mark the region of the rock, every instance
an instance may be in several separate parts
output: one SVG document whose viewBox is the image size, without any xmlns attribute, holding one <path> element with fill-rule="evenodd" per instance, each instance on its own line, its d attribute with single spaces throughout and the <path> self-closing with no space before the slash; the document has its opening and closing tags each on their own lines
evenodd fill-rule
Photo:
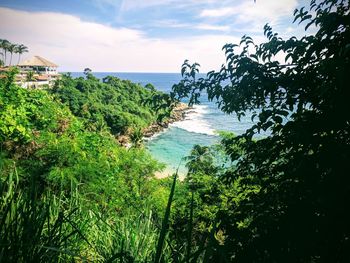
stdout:
<svg viewBox="0 0 350 263">
<path fill-rule="evenodd" d="M 186 110 L 187 112 L 190 108 L 187 104 L 183 103 L 179 103 L 173 110 L 169 118 L 165 121 L 161 123 L 155 123 L 143 130 L 144 136 L 146 138 L 152 137 L 154 135 L 160 132 L 169 127 L 169 124 L 179 121 L 184 120 L 186 116 Z"/>
</svg>

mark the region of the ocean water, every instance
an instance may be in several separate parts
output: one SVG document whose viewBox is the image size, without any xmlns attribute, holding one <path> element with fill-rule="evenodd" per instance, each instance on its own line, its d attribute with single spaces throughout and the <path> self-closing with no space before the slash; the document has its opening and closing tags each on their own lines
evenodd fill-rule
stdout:
<svg viewBox="0 0 350 263">
<path fill-rule="evenodd" d="M 180 175 L 186 173 L 184 157 L 188 156 L 193 146 L 197 144 L 204 145 L 210 145 L 219 142 L 220 138 L 217 131 L 230 131 L 238 135 L 243 133 L 253 125 L 251 118 L 248 114 L 239 121 L 234 114 L 230 115 L 225 114 L 220 111 L 215 103 L 209 101 L 204 94 L 201 98 L 201 105 L 194 105 L 193 109 L 189 110 L 185 120 L 171 124 L 168 129 L 146 141 L 145 145 L 152 155 L 158 160 L 166 165 L 166 171 L 172 174 L 178 167 Z M 178 83 L 181 79 L 181 75 L 176 73 L 111 73 L 97 72 L 92 74 L 101 79 L 108 75 L 114 76 L 144 85 L 151 83 L 159 90 L 165 92 L 169 92 L 174 83 Z M 76 77 L 84 76 L 82 72 L 73 72 L 71 76 Z"/>
</svg>

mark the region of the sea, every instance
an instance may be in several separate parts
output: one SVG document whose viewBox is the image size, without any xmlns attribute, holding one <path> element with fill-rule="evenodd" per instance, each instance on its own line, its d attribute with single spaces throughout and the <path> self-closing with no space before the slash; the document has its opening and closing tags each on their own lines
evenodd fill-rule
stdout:
<svg viewBox="0 0 350 263">
<path fill-rule="evenodd" d="M 186 174 L 185 162 L 184 157 L 187 157 L 195 144 L 208 146 L 219 143 L 220 139 L 218 132 L 223 131 L 228 131 L 238 135 L 243 133 L 253 125 L 250 113 L 238 120 L 235 114 L 228 115 L 219 110 L 215 102 L 208 101 L 207 95 L 203 94 L 200 99 L 200 104 L 194 106 L 187 114 L 185 120 L 170 124 L 169 128 L 145 141 L 145 146 L 153 157 L 165 165 L 164 173 L 170 174 L 178 170 L 180 175 Z M 94 77 L 101 79 L 109 75 L 144 85 L 150 83 L 159 90 L 165 92 L 170 92 L 173 85 L 177 83 L 181 80 L 181 74 L 177 73 L 134 73 L 102 72 L 93 72 Z M 72 77 L 79 77 L 84 76 L 83 72 L 71 72 Z"/>
</svg>

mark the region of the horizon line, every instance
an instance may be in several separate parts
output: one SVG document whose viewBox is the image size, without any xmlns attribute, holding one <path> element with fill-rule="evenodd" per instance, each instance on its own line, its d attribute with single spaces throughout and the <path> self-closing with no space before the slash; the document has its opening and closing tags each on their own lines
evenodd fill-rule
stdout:
<svg viewBox="0 0 350 263">
<path fill-rule="evenodd" d="M 150 74 L 180 74 L 181 76 L 181 72 L 154 72 L 136 71 L 91 71 L 91 73 L 133 73 Z M 85 71 L 57 71 L 60 73 L 82 73 Z M 207 74 L 207 72 L 200 72 L 197 74 Z"/>
</svg>

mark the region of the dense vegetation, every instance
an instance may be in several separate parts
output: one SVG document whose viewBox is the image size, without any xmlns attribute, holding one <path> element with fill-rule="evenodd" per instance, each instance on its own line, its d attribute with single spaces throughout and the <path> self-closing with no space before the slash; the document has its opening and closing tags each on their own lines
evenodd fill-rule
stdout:
<svg viewBox="0 0 350 263">
<path fill-rule="evenodd" d="M 223 47 L 226 55 L 226 62 L 218 72 L 209 72 L 206 78 L 195 79 L 199 64 L 190 65 L 186 60 L 182 68 L 183 80 L 173 88 L 172 96 L 179 99 L 189 96 L 194 103 L 200 98 L 201 91 L 205 90 L 209 99 L 218 101 L 218 106 L 224 113 L 236 113 L 239 117 L 250 111 L 257 122 L 241 136 L 226 135 L 221 144 L 233 164 L 223 168 L 214 164 L 216 151 L 197 146 L 193 151 L 189 164 L 190 172 L 186 179 L 192 194 L 185 203 L 191 210 L 190 216 L 176 212 L 174 226 L 191 234 L 192 248 L 205 249 L 204 261 L 230 262 L 350 262 L 350 235 L 348 206 L 350 202 L 350 180 L 349 176 L 350 144 L 349 94 L 348 75 L 350 71 L 350 37 L 349 2 L 330 0 L 318 1 L 312 0 L 309 12 L 303 8 L 294 12 L 295 21 L 306 24 L 306 29 L 313 25 L 318 33 L 298 39 L 294 37 L 285 40 L 278 36 L 269 25 L 265 26 L 266 43 L 255 45 L 252 38 L 244 36 L 239 44 L 228 44 Z M 252 138 L 262 130 L 268 130 L 272 135 L 257 141 Z M 183 226 L 185 218 L 190 218 L 192 232 L 186 231 L 187 223 Z M 284 64 L 276 59 L 277 53 L 285 56 Z M 177 247 L 182 248 L 183 240 L 179 240 Z M 174 229 L 173 234 L 177 233 L 179 229 Z"/>
<path fill-rule="evenodd" d="M 294 12 L 295 21 L 306 23 L 306 28 L 316 26 L 317 34 L 298 39 L 294 37 L 284 40 L 266 24 L 265 29 L 267 42 L 256 46 L 250 37 L 244 36 L 239 45 L 229 44 L 224 46 L 227 61 L 219 72 L 209 72 L 206 78 L 197 79 L 198 64 L 191 65 L 186 61 L 182 67 L 183 80 L 175 86 L 169 96 L 158 93 L 149 85 L 147 89 L 112 77 L 100 82 L 87 71 L 87 79 L 64 76 L 51 91 L 25 90 L 13 84 L 11 73 L 0 82 L 1 190 L 0 224 L 0 262 L 64 262 L 68 261 L 133 262 L 350 262 L 350 218 L 347 212 L 350 196 L 348 165 L 350 154 L 350 129 L 347 76 L 350 71 L 350 26 L 348 1 L 325 0 L 317 2 L 312 0 L 309 12 L 303 8 Z M 167 103 L 190 96 L 190 102 L 197 102 L 203 90 L 211 100 L 215 99 L 223 112 L 242 115 L 250 110 L 257 123 L 243 135 L 222 134 L 222 143 L 211 147 L 195 146 L 187 160 L 188 174 L 183 182 L 173 179 L 155 180 L 152 175 L 160 166 L 141 148 L 133 147 L 128 150 L 117 144 L 114 136 L 141 129 L 161 116 L 172 106 Z M 270 131 L 270 136 L 257 140 L 253 137 L 262 130 Z M 285 64 L 277 61 L 276 54 L 285 54 Z"/>
<path fill-rule="evenodd" d="M 76 116 L 83 119 L 86 125 L 89 130 L 99 130 L 108 129 L 113 135 L 130 134 L 148 126 L 152 123 L 157 121 L 159 116 L 162 112 L 157 113 L 148 105 L 156 95 L 162 95 L 150 84 L 146 85 L 146 88 L 138 84 L 135 84 L 127 80 L 122 80 L 115 77 L 105 77 L 102 83 L 90 73 L 86 73 L 87 79 L 81 78 L 73 78 L 68 75 L 64 75 L 59 81 L 57 81 L 51 92 L 59 97 L 62 102 L 68 105 L 72 113 Z"/>
<path fill-rule="evenodd" d="M 91 110 L 92 114 L 78 118 L 57 97 L 43 90 L 26 90 L 13 84 L 14 70 L 0 84 L 0 103 L 1 171 L 0 262 L 50 262 L 65 261 L 72 257 L 97 261 L 106 260 L 115 254 L 136 259 L 140 261 L 150 257 L 156 238 L 157 230 L 152 220 L 157 220 L 158 214 L 164 210 L 168 190 L 162 186 L 162 182 L 154 179 L 154 172 L 161 167 L 144 149 L 134 148 L 127 149 L 119 145 L 113 135 L 106 129 L 95 129 L 91 116 L 100 116 Z M 79 97 L 83 104 L 89 100 L 82 91 L 79 96 L 67 95 L 69 91 L 74 91 L 75 83 L 86 88 L 94 98 L 108 89 L 111 100 L 120 93 L 112 93 L 114 86 L 100 83 L 95 79 L 91 80 L 64 78 L 65 88 L 56 87 L 55 92 L 72 102 Z M 133 84 L 114 79 L 115 82 L 122 84 L 129 93 L 120 99 L 120 104 L 124 106 L 124 111 L 128 112 L 128 99 L 133 96 L 134 100 L 151 92 Z M 138 120 L 137 114 L 147 113 L 146 106 L 137 111 L 131 107 L 128 117 Z M 143 122 L 133 124 L 137 128 L 152 120 L 144 118 Z M 96 99 L 90 99 L 91 104 L 96 103 Z M 74 113 L 79 114 L 78 107 Z M 98 94 L 96 87 L 101 88 Z M 106 117 L 100 112 L 101 118 Z"/>
</svg>

